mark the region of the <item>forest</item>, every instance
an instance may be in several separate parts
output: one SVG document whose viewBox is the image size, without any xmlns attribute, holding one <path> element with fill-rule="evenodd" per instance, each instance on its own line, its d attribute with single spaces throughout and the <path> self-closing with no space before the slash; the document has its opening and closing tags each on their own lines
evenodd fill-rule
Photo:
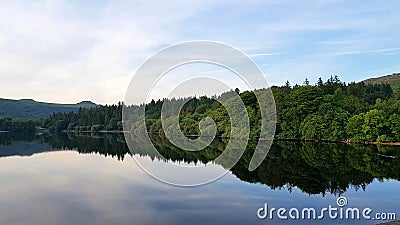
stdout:
<svg viewBox="0 0 400 225">
<path fill-rule="evenodd" d="M 5 117 L 7 118 L 0 118 L 0 131 L 19 132 L 30 133 L 34 133 L 36 129 L 37 126 L 40 125 L 40 120 L 21 120 Z"/>
<path fill-rule="evenodd" d="M 320 77 L 316 83 L 311 85 L 307 78 L 302 85 L 291 85 L 288 80 L 283 86 L 275 86 L 271 87 L 276 106 L 277 123 L 275 137 L 281 139 L 363 142 L 387 142 L 400 141 L 400 102 L 399 97 L 388 84 L 346 83 L 341 81 L 338 76 L 333 76 L 324 82 Z M 226 109 L 217 100 L 221 98 L 230 98 L 235 91 L 239 95 L 245 106 L 249 117 L 251 138 L 258 139 L 260 132 L 260 109 L 254 91 L 242 91 L 235 89 L 218 96 L 206 97 L 208 96 L 195 97 L 186 102 L 179 115 L 179 124 L 183 134 L 190 136 L 199 135 L 199 121 L 206 117 L 212 118 L 217 126 L 217 136 L 228 138 L 231 134 L 230 120 Z M 40 126 L 50 132 L 58 132 L 62 131 L 77 132 L 122 131 L 123 127 L 122 120 L 122 114 L 123 102 L 115 105 L 107 105 L 89 109 L 81 108 L 76 112 L 62 113 L 55 113 L 46 118 L 42 119 Z M 138 106 L 129 106 L 128 110 L 136 110 L 141 107 L 145 107 L 146 113 L 145 119 L 148 133 L 164 134 L 161 122 L 161 107 L 165 101 L 184 101 L 188 99 L 163 99 L 161 100 L 153 100 L 147 104 Z"/>
</svg>

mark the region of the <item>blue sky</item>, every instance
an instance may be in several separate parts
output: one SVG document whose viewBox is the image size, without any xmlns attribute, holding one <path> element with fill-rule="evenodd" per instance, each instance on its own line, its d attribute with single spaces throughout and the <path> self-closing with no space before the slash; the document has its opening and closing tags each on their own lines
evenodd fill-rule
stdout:
<svg viewBox="0 0 400 225">
<path fill-rule="evenodd" d="M 210 40 L 222 42 L 238 48 L 250 56 L 259 65 L 270 84 L 282 85 L 287 79 L 292 83 L 302 83 L 306 76 L 314 84 L 320 76 L 325 80 L 336 73 L 344 81 L 359 81 L 366 78 L 400 72 L 399 58 L 400 44 L 400 26 L 399 1 L 351 1 L 339 0 L 293 1 L 284 0 L 278 1 L 136 1 L 17 1 L 3 1 L 0 14 L 0 97 L 17 99 L 24 98 L 31 98 L 42 101 L 71 103 L 83 100 L 90 100 L 100 103 L 113 103 L 124 99 L 126 88 L 136 70 L 149 56 L 166 47 L 183 41 L 198 40 Z"/>
</svg>

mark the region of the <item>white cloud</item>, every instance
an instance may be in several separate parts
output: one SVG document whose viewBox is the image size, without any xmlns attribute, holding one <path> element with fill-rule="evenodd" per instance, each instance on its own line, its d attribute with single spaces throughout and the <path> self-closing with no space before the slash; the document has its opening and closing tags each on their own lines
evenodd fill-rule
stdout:
<svg viewBox="0 0 400 225">
<path fill-rule="evenodd" d="M 396 11 L 400 5 L 397 1 L 381 3 L 377 2 L 329 0 L 299 2 L 291 1 L 252 1 L 248 2 L 234 1 L 145 1 L 64 1 L 60 0 L 48 1 L 44 0 L 34 1 L 5 1 L 0 9 L 0 98 L 32 98 L 43 101 L 58 102 L 77 102 L 83 100 L 91 100 L 101 103 L 113 103 L 123 99 L 125 90 L 133 73 L 144 60 L 166 46 L 182 41 L 204 39 L 221 41 L 239 48 L 251 56 L 257 64 L 262 65 L 267 78 L 272 79 L 274 84 L 282 84 L 287 80 L 298 83 L 311 73 L 322 77 L 340 73 L 357 74 L 359 77 L 347 76 L 345 80 L 356 80 L 362 75 L 385 68 L 398 69 L 398 56 L 400 16 Z M 376 58 L 390 55 L 390 58 Z"/>
<path fill-rule="evenodd" d="M 343 55 L 363 54 L 367 54 L 380 53 L 385 54 L 397 52 L 400 49 L 398 48 L 386 48 L 382 49 L 375 49 L 367 50 L 349 51 L 333 53 L 332 55 L 338 56 Z"/>
<path fill-rule="evenodd" d="M 101 5 L 72 5 L 67 1 L 39 1 L 32 3 L 28 1 L 14 1 L 0 9 L 0 28 L 1 32 L 0 41 L 0 78 L 2 82 L 0 90 L 0 96 L 12 98 L 32 97 L 43 101 L 60 102 L 76 102 L 86 99 L 92 99 L 100 103 L 110 103 L 123 99 L 123 90 L 127 88 L 126 78 L 131 75 L 138 66 L 161 45 L 172 43 L 176 40 L 175 26 L 181 20 L 195 13 L 208 3 L 187 4 L 179 1 L 157 2 L 136 2 L 129 5 L 124 2 L 111 1 Z"/>
<path fill-rule="evenodd" d="M 249 56 L 254 58 L 255 57 L 270 56 L 281 55 L 286 53 L 284 52 L 275 52 L 271 53 L 257 53 L 249 54 Z"/>
</svg>

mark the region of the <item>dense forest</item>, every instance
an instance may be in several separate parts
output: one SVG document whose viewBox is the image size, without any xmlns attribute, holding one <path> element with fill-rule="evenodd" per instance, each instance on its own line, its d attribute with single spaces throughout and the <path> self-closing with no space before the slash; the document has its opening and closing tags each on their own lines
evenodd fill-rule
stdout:
<svg viewBox="0 0 400 225">
<path fill-rule="evenodd" d="M 376 141 L 380 142 L 400 140 L 400 101 L 391 88 L 389 84 L 344 83 L 336 75 L 323 82 L 321 78 L 313 85 L 306 79 L 303 85 L 290 85 L 288 80 L 285 85 L 271 87 L 275 100 L 277 117 L 276 138 L 283 139 L 323 140 L 331 141 L 346 140 L 354 142 Z M 231 132 L 230 121 L 227 111 L 217 100 L 221 98 L 229 99 L 233 92 L 239 93 L 248 113 L 251 127 L 250 137 L 255 138 L 259 137 L 260 129 L 260 109 L 254 91 L 242 91 L 236 89 L 218 96 L 208 97 L 204 96 L 193 98 L 186 103 L 179 114 L 179 124 L 182 131 L 185 135 L 199 135 L 199 121 L 206 117 L 212 118 L 218 127 L 217 135 L 221 137 L 229 137 Z M 122 131 L 122 114 L 123 102 L 116 105 L 108 105 L 87 109 L 80 108 L 77 113 L 56 113 L 47 118 L 43 119 L 41 127 L 53 132 L 64 131 L 78 132 L 87 131 L 93 132 L 104 131 Z M 161 122 L 161 107 L 165 101 L 185 101 L 185 99 L 164 99 L 151 102 L 145 105 L 127 107 L 132 110 L 145 106 L 146 114 L 146 123 L 148 132 L 163 134 Z"/>
<path fill-rule="evenodd" d="M 44 118 L 41 125 L 42 127 L 48 129 L 51 133 L 56 132 L 64 131 L 64 130 L 77 132 L 86 131 L 96 132 L 104 130 L 111 131 L 122 131 L 122 103 L 118 103 L 118 105 L 111 105 L 99 106 L 95 108 L 86 109 L 84 108 L 79 108 L 78 112 L 60 113 L 53 113 L 49 118 Z"/>
<path fill-rule="evenodd" d="M 0 118 L 0 131 L 18 132 L 31 133 L 35 132 L 37 126 L 40 125 L 40 121 L 38 120 L 21 120 L 10 118 Z"/>
</svg>

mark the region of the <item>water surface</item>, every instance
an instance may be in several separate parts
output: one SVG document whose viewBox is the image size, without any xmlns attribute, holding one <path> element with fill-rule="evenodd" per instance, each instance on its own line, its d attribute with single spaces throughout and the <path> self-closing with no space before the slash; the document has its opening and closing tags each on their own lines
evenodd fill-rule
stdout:
<svg viewBox="0 0 400 225">
<path fill-rule="evenodd" d="M 377 224 L 372 220 L 332 220 L 328 218 L 321 220 L 259 220 L 255 212 L 266 203 L 272 207 L 300 208 L 309 207 L 321 208 L 330 205 L 336 206 L 336 198 L 343 195 L 347 198 L 349 206 L 362 208 L 369 207 L 378 212 L 396 212 L 399 217 L 400 195 L 400 164 L 399 160 L 400 148 L 371 146 L 312 143 L 298 143 L 282 142 L 274 143 L 266 159 L 258 169 L 252 172 L 246 170 L 256 143 L 251 143 L 239 163 L 222 178 L 210 184 L 193 188 L 176 187 L 162 183 L 143 172 L 133 159 L 121 135 L 81 135 L 33 136 L 17 134 L 0 134 L 0 224 L 22 225 L 27 224 L 97 224 L 263 224 Z M 162 154 L 169 160 L 179 163 L 208 163 L 220 153 L 226 144 L 225 140 L 216 140 L 208 149 L 198 152 L 187 153 L 175 148 L 160 137 L 154 137 L 153 142 Z M 139 146 L 134 153 L 148 161 L 156 167 L 166 163 L 156 157 L 149 155 Z M 224 169 L 222 165 L 214 165 L 216 169 Z"/>
</svg>

